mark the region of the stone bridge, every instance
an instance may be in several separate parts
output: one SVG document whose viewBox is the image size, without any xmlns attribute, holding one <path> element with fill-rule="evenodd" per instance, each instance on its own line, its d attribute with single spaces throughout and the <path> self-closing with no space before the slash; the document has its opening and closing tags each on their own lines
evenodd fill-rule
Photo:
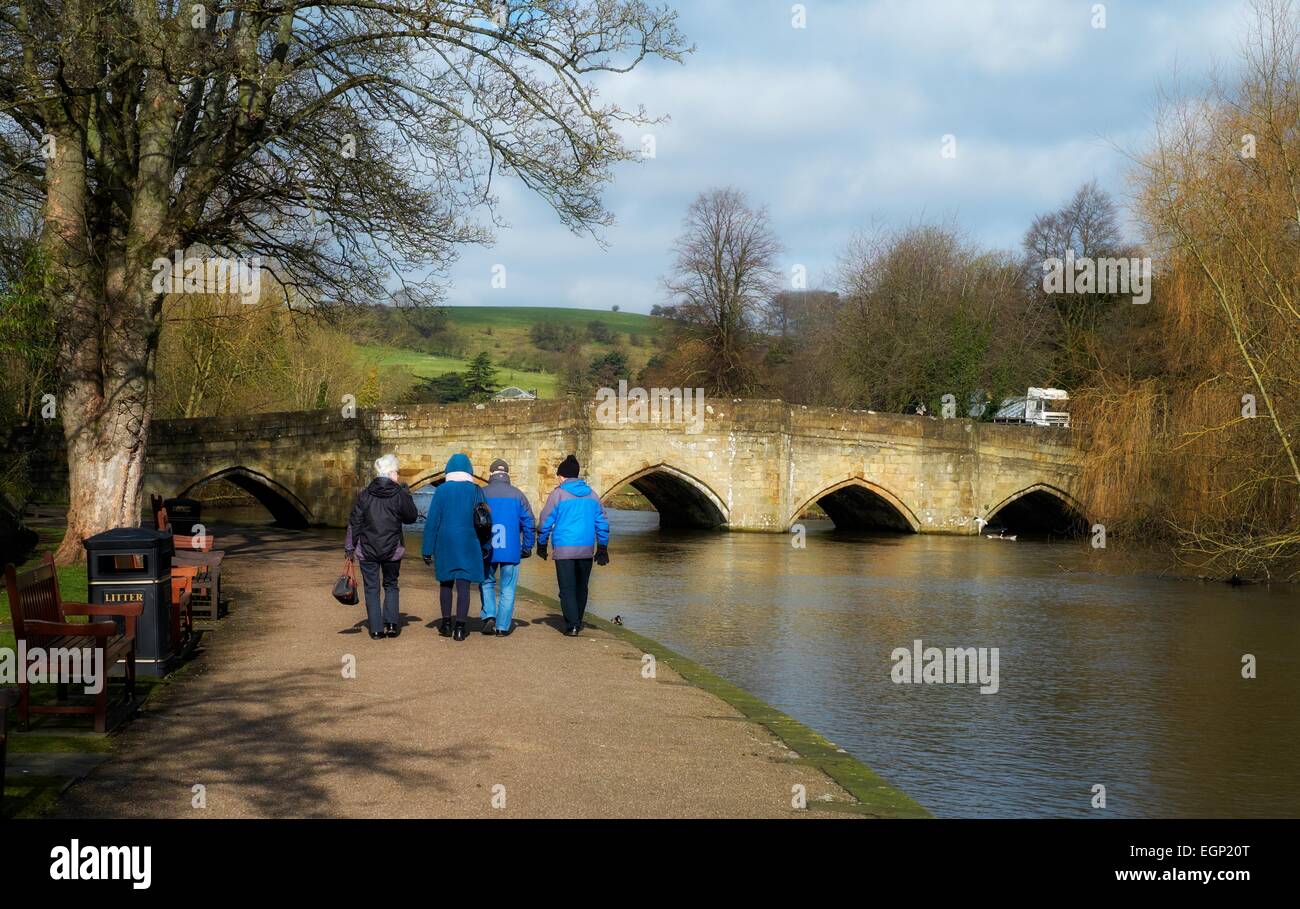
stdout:
<svg viewBox="0 0 1300 909">
<path fill-rule="evenodd" d="M 494 457 L 509 461 L 512 479 L 538 507 L 557 482 L 554 469 L 567 452 L 577 454 L 588 482 L 604 498 L 631 484 L 658 509 L 661 525 L 785 532 L 815 503 L 839 526 L 923 533 L 974 534 L 980 517 L 1013 530 L 1061 533 L 1079 529 L 1085 519 L 1072 495 L 1078 471 L 1078 453 L 1069 430 L 790 405 L 779 401 L 708 399 L 702 426 L 668 422 L 612 422 L 597 419 L 595 403 L 562 400 L 423 406 L 359 412 L 351 417 L 328 411 L 265 414 L 245 417 L 156 421 L 151 435 L 145 493 L 194 494 L 213 479 L 226 479 L 257 497 L 282 525 L 343 525 L 355 494 L 370 480 L 372 460 L 390 450 L 401 458 L 403 478 L 414 488 L 440 483 L 447 458 L 458 450 L 468 454 L 480 479 Z"/>
</svg>

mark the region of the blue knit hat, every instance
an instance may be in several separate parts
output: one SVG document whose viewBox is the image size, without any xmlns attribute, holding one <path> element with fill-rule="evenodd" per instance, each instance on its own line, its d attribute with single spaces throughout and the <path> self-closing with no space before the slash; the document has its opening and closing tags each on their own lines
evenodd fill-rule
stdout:
<svg viewBox="0 0 1300 909">
<path fill-rule="evenodd" d="M 456 453 L 450 457 L 446 465 L 445 473 L 462 472 L 472 474 L 472 466 L 470 460 L 466 454 L 462 453 Z"/>
</svg>

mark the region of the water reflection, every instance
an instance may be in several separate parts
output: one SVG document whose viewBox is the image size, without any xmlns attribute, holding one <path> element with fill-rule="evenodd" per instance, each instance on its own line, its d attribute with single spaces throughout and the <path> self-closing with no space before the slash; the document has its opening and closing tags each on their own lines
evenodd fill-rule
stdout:
<svg viewBox="0 0 1300 909">
<path fill-rule="evenodd" d="M 941 816 L 1295 816 L 1300 813 L 1300 713 L 1296 709 L 1300 626 L 1296 591 L 1259 587 L 1238 589 L 1133 572 L 1140 563 L 1115 548 L 1099 554 L 1084 543 L 1033 543 L 930 536 L 839 534 L 826 522 L 808 522 L 807 548 L 795 549 L 784 535 L 658 531 L 654 514 L 613 512 L 612 563 L 593 580 L 593 609 L 677 649 L 812 726 L 869 764 Z M 890 681 L 891 651 L 918 638 L 934 646 L 997 647 L 1000 652 L 1000 692 L 983 696 L 976 685 L 896 685 Z M 548 592 L 554 589 L 553 569 L 533 559 L 524 568 L 523 583 Z M 1243 653 L 1255 653 L 1264 671 L 1250 682 L 1239 675 Z M 1105 813 L 1088 807 L 1097 782 L 1108 789 Z"/>
</svg>

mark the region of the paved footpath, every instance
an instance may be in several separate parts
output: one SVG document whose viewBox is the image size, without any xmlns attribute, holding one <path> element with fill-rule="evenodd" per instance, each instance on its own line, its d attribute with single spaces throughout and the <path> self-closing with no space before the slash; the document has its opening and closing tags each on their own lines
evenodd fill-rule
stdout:
<svg viewBox="0 0 1300 909">
<path fill-rule="evenodd" d="M 223 578 L 236 609 L 204 637 L 200 654 L 174 682 L 157 691 L 142 714 L 116 737 L 113 757 L 68 791 L 58 806 L 59 815 L 77 817 L 713 817 L 850 816 L 822 802 L 851 803 L 855 800 L 820 770 L 802 762 L 780 739 L 715 695 L 687 683 L 661 660 L 654 679 L 643 678 L 641 649 L 598 629 L 575 639 L 561 635 L 553 610 L 525 599 L 516 610 L 520 626 L 510 638 L 482 637 L 474 617 L 465 643 L 440 637 L 431 624 L 438 615 L 433 578 L 417 557 L 405 560 L 401 582 L 406 628 L 398 639 L 371 642 L 361 626 L 364 607 L 341 607 L 328 594 L 341 565 L 340 549 L 315 537 L 259 530 L 218 536 L 227 554 Z M 795 810 L 790 802 L 797 783 L 806 787 L 808 810 Z M 193 808 L 195 785 L 204 787 L 206 809 Z M 355 656 L 356 678 L 343 678 L 344 660 Z"/>
</svg>

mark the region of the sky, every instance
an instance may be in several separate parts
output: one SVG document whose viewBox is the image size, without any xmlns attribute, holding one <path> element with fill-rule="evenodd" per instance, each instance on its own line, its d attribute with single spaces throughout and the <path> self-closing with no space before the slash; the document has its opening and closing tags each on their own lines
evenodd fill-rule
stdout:
<svg viewBox="0 0 1300 909">
<path fill-rule="evenodd" d="M 509 177 L 496 183 L 504 226 L 490 248 L 467 247 L 450 270 L 449 305 L 534 305 L 642 312 L 669 301 L 661 287 L 688 204 L 703 190 L 732 185 L 769 210 L 772 226 L 784 245 L 783 273 L 803 267 L 810 287 L 834 287 L 838 255 L 856 231 L 902 227 L 924 221 L 956 222 L 970 239 L 990 247 L 1015 249 L 1034 216 L 1062 205 L 1080 184 L 1093 178 L 1123 203 L 1128 194 L 1129 157 L 1148 143 L 1161 92 L 1196 93 L 1214 71 L 1233 67 L 1248 24 L 1246 0 L 890 0 L 811 0 L 802 4 L 764 0 L 672 0 L 684 35 L 697 49 L 681 65 L 653 60 L 631 73 L 599 78 L 601 99 L 671 118 L 668 123 L 629 131 L 625 139 L 639 149 L 644 132 L 654 135 L 654 157 L 619 166 L 604 199 L 617 224 L 600 232 L 605 244 L 567 230 L 545 203 Z M 505 287 L 492 287 L 493 267 L 505 265 Z M 942 155 L 946 135 L 955 138 L 955 158 Z M 804 28 L 793 27 L 796 5 L 805 9 Z M 1094 27 L 1097 6 L 1105 6 L 1105 28 Z"/>
</svg>

